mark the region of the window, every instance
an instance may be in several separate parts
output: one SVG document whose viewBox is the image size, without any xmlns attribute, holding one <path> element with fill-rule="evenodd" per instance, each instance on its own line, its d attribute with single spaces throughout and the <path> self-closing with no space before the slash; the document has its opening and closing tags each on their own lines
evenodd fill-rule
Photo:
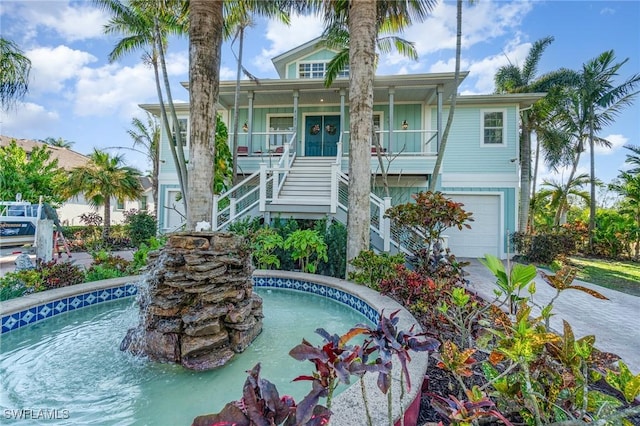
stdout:
<svg viewBox="0 0 640 426">
<path fill-rule="evenodd" d="M 122 211 L 125 210 L 125 205 L 124 201 L 121 201 L 117 200 L 115 209 L 118 210 Z"/>
<path fill-rule="evenodd" d="M 269 128 L 271 129 L 284 130 L 288 130 L 293 128 L 293 118 L 292 114 L 287 116 L 269 116 Z"/>
<path fill-rule="evenodd" d="M 187 145 L 187 136 L 188 120 L 185 118 L 179 118 L 178 121 L 178 126 L 180 130 L 180 134 L 182 139 L 182 145 L 185 146 Z M 172 131 L 172 137 L 175 143 L 175 125 Z"/>
<path fill-rule="evenodd" d="M 313 63 L 301 63 L 298 65 L 299 69 L 299 78 L 302 79 L 320 78 L 324 78 L 326 73 L 327 63 L 325 62 L 315 62 Z M 338 77 L 349 77 L 349 69 L 348 64 L 342 71 L 338 73 Z"/>
<path fill-rule="evenodd" d="M 501 110 L 498 111 L 495 110 L 491 111 L 482 111 L 482 144 L 487 145 L 496 146 L 505 144 L 505 111 Z"/>
<path fill-rule="evenodd" d="M 147 211 L 148 207 L 147 202 L 147 197 L 141 197 L 139 200 L 139 206 L 140 206 L 139 210 L 142 211 Z"/>
</svg>

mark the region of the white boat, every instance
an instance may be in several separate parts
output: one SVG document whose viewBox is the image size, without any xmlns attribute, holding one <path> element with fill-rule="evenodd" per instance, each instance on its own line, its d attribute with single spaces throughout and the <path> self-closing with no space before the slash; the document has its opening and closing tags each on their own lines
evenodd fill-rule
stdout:
<svg viewBox="0 0 640 426">
<path fill-rule="evenodd" d="M 37 223 L 42 208 L 42 204 L 33 204 L 29 202 L 21 201 L 0 201 L 0 247 L 4 247 L 21 246 L 27 244 L 34 244 L 36 235 Z"/>
</svg>

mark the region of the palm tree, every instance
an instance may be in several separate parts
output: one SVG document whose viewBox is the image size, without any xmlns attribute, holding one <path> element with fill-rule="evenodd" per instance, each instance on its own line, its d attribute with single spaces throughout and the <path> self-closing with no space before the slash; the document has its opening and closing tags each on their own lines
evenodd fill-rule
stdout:
<svg viewBox="0 0 640 426">
<path fill-rule="evenodd" d="M 159 124 L 156 119 L 151 113 L 146 112 L 146 123 L 135 116 L 131 122 L 132 128 L 127 130 L 127 134 L 134 140 L 133 149 L 146 155 L 152 165 L 151 179 L 152 187 L 152 194 L 154 206 L 158 206 L 158 192 L 159 154 L 159 149 L 161 132 Z M 142 150 L 136 148 L 141 146 Z"/>
<path fill-rule="evenodd" d="M 74 168 L 69 172 L 68 181 L 64 191 L 67 198 L 73 197 L 82 194 L 89 204 L 94 207 L 104 206 L 104 219 L 103 238 L 108 238 L 110 229 L 111 200 L 115 199 L 119 202 L 123 202 L 128 199 L 135 200 L 141 196 L 143 189 L 140 182 L 141 172 L 134 168 L 125 165 L 123 156 L 111 156 L 105 152 L 95 149 L 89 157 L 90 161 L 85 165 Z"/>
<path fill-rule="evenodd" d="M 533 43 L 522 68 L 512 64 L 504 65 L 498 69 L 494 78 L 497 93 L 526 93 L 547 92 L 552 88 L 561 85 L 569 85 L 574 83 L 576 76 L 573 71 L 562 69 L 536 77 L 538 65 L 543 52 L 553 41 L 554 37 L 546 37 Z M 520 164 L 521 170 L 520 183 L 519 232 L 526 232 L 530 205 L 531 189 L 531 138 L 532 132 L 536 125 L 532 121 L 534 117 L 532 109 L 521 111 L 521 130 L 519 150 L 520 154 Z"/>
<path fill-rule="evenodd" d="M 131 52 L 143 49 L 143 60 L 152 66 L 155 76 L 156 90 L 159 102 L 162 123 L 166 134 L 171 136 L 169 145 L 176 169 L 182 194 L 187 194 L 187 171 L 182 138 L 168 80 L 164 53 L 166 49 L 168 35 L 182 35 L 186 33 L 185 14 L 184 5 L 176 0 L 167 0 L 160 2 L 151 2 L 139 0 L 132 0 L 128 6 L 118 0 L 93 0 L 97 4 L 110 12 L 112 16 L 104 30 L 106 34 L 120 34 L 124 36 L 116 45 L 109 55 L 109 60 L 112 62 Z M 169 115 L 167 112 L 162 87 L 161 78 L 164 85 L 169 107 Z M 170 114 L 175 127 L 173 130 L 168 118 Z M 183 195 L 184 208 L 187 212 L 186 199 Z"/>
<path fill-rule="evenodd" d="M 589 203 L 590 198 L 588 192 L 581 189 L 589 182 L 589 176 L 585 173 L 574 178 L 566 184 L 553 180 L 545 180 L 542 185 L 544 187 L 538 193 L 536 199 L 539 203 L 544 200 L 548 200 L 548 206 L 555 211 L 554 228 L 566 223 L 566 216 L 570 208 L 570 204 L 569 199 L 572 197 L 581 199 Z"/>
<path fill-rule="evenodd" d="M 616 117 L 624 107 L 631 105 L 640 91 L 636 90 L 640 82 L 640 74 L 635 74 L 616 86 L 615 80 L 621 67 L 627 62 L 628 58 L 615 64 L 615 55 L 613 50 L 609 50 L 584 64 L 581 73 L 581 83 L 578 92 L 581 107 L 584 112 L 590 152 L 590 164 L 591 196 L 589 222 L 589 248 L 593 249 L 593 232 L 595 228 L 596 205 L 595 144 L 598 140 L 596 133 L 609 124 L 613 123 Z"/>
<path fill-rule="evenodd" d="M 43 140 L 44 143 L 48 145 L 66 149 L 70 149 L 75 143 L 76 142 L 68 141 L 66 140 L 61 137 L 60 137 L 56 139 L 52 137 L 48 137 Z"/>
<path fill-rule="evenodd" d="M 0 104 L 3 110 L 9 110 L 16 102 L 24 97 L 28 91 L 29 76 L 31 67 L 31 62 L 13 41 L 0 37 Z"/>
<path fill-rule="evenodd" d="M 629 155 L 628 153 L 625 162 L 626 163 L 630 164 L 634 167 L 626 171 L 632 174 L 636 174 L 640 173 L 640 146 L 636 145 L 625 145 L 624 148 L 630 150 L 631 152 Z"/>
</svg>

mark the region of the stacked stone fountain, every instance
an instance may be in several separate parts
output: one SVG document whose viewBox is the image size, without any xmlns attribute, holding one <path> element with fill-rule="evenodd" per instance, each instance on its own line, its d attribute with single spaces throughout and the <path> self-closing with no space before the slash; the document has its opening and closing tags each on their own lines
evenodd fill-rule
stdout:
<svg viewBox="0 0 640 426">
<path fill-rule="evenodd" d="M 237 353 L 244 351 L 262 330 L 262 299 L 252 292 L 252 268 L 250 254 L 243 238 L 232 233 L 212 232 L 200 232 L 192 234 L 176 234 L 171 236 L 163 251 L 149 253 L 148 291 L 141 291 L 139 298 L 142 315 L 142 322 L 137 328 L 129 330 L 121 345 L 121 350 L 126 350 L 139 355 L 143 354 L 156 361 L 178 363 L 191 370 L 206 370 L 222 366 Z"/>
</svg>

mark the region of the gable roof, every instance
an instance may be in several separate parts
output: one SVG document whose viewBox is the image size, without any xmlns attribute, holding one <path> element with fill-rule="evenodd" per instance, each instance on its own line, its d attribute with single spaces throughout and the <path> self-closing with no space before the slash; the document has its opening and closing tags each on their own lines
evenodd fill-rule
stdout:
<svg viewBox="0 0 640 426">
<path fill-rule="evenodd" d="M 29 153 L 35 148 L 39 148 L 43 146 L 47 147 L 51 155 L 50 159 L 58 159 L 58 166 L 66 170 L 85 165 L 90 160 L 87 156 L 68 149 L 49 145 L 41 142 L 25 139 L 19 139 L 6 136 L 0 135 L 0 146 L 2 147 L 9 146 L 13 140 L 17 145 Z"/>
<path fill-rule="evenodd" d="M 323 39 L 321 36 L 314 39 L 272 58 L 272 62 L 280 78 L 282 79 L 286 78 L 286 66 L 297 59 L 311 54 L 318 50 L 318 45 Z M 329 49 L 328 47 L 324 47 L 325 49 L 333 51 L 337 53 L 334 49 Z"/>
</svg>

